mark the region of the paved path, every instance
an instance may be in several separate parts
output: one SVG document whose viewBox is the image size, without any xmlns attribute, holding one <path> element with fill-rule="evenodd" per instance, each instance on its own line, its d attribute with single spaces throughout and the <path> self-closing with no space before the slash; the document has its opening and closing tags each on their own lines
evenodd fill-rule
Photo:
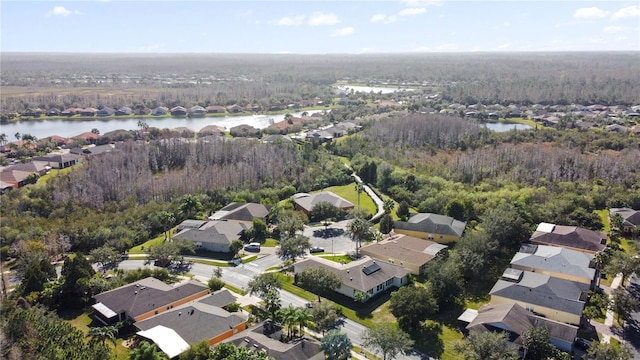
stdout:
<svg viewBox="0 0 640 360">
<path fill-rule="evenodd" d="M 614 320 L 614 312 L 608 308 L 606 311 L 606 316 L 604 324 L 598 322 L 594 320 L 590 320 L 590 324 L 594 326 L 597 332 L 602 334 L 601 343 L 609 343 L 612 337 L 621 342 L 624 342 L 622 331 L 618 329 L 613 326 Z M 621 285 L 622 278 L 622 274 L 619 274 L 613 279 L 611 287 L 601 286 L 606 294 L 611 298 L 611 293 Z"/>
<path fill-rule="evenodd" d="M 383 201 L 368 185 L 364 183 L 358 175 L 354 172 L 352 175 L 357 182 L 363 185 L 365 192 L 371 197 L 374 202 L 376 206 L 377 210 L 376 214 L 373 216 L 371 220 L 374 221 L 378 220 L 384 214 Z"/>
</svg>

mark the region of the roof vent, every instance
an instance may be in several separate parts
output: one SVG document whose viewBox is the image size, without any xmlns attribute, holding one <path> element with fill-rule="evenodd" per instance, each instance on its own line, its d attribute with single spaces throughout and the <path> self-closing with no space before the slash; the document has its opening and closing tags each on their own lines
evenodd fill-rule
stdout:
<svg viewBox="0 0 640 360">
<path fill-rule="evenodd" d="M 354 278 L 350 277 L 350 281 L 354 280 L 352 279 Z"/>
<path fill-rule="evenodd" d="M 134 294 L 137 294 L 138 292 L 139 291 L 134 291 Z"/>
<path fill-rule="evenodd" d="M 181 312 L 180 313 L 179 311 L 178 316 L 181 316 Z"/>
<path fill-rule="evenodd" d="M 519 270 L 511 268 L 506 268 L 502 275 L 502 279 L 507 281 L 514 282 L 519 282 L 522 278 L 524 272 L 521 270 Z"/>
</svg>

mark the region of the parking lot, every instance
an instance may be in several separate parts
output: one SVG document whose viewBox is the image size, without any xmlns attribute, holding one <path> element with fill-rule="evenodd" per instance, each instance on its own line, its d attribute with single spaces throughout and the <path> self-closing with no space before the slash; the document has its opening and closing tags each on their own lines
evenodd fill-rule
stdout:
<svg viewBox="0 0 640 360">
<path fill-rule="evenodd" d="M 340 253 L 346 253 L 355 251 L 355 243 L 346 233 L 346 227 L 349 221 L 345 220 L 346 221 L 335 222 L 326 227 L 322 225 L 314 226 L 305 226 L 303 231 L 305 236 L 309 238 L 312 246 L 318 246 L 324 248 L 327 253 L 331 252 Z"/>
</svg>

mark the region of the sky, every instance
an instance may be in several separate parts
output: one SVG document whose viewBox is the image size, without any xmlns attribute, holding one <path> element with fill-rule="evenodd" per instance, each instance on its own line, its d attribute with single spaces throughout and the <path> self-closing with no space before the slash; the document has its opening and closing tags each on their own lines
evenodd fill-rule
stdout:
<svg viewBox="0 0 640 360">
<path fill-rule="evenodd" d="M 142 1 L 103 0 L 99 1 L 41 1 L 1 0 L 0 5 L 0 52 L 197 53 L 265 53 L 330 54 L 453 52 L 592 51 L 640 51 L 640 3 L 636 1 L 466 1 L 413 0 L 383 1 Z"/>
</svg>

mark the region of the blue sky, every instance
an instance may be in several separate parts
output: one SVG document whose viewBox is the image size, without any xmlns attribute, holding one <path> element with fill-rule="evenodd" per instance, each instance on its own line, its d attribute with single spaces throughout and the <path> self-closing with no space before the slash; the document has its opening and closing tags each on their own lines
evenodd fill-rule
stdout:
<svg viewBox="0 0 640 360">
<path fill-rule="evenodd" d="M 376 53 L 548 51 L 596 51 L 625 50 L 640 51 L 640 7 L 638 1 L 437 1 L 431 0 L 369 1 L 71 1 L 22 1 L 2 0 L 0 4 L 0 51 L 146 53 L 277 53 L 321 54 L 330 53 Z"/>
</svg>

